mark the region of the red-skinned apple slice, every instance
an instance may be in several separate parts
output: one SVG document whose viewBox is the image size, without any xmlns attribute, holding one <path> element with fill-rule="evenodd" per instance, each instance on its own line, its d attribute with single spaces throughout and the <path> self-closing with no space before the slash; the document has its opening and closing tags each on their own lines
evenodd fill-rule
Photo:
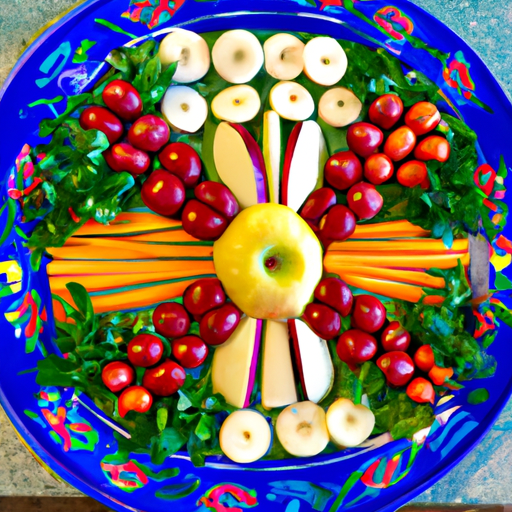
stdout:
<svg viewBox="0 0 512 512">
<path fill-rule="evenodd" d="M 213 153 L 215 165 L 220 178 L 236 197 L 241 208 L 246 208 L 258 203 L 263 203 L 267 201 L 267 189 L 265 165 L 262 153 L 257 143 L 247 130 L 242 126 L 221 121 L 215 133 L 213 145 Z"/>
<path fill-rule="evenodd" d="M 299 373 L 304 399 L 309 400 L 315 403 L 319 402 L 328 394 L 332 387 L 334 379 L 334 370 L 332 361 L 326 341 L 317 336 L 307 325 L 306 323 L 300 320 L 290 319 L 288 325 L 292 341 L 293 349 Z"/>
<path fill-rule="evenodd" d="M 305 121 L 296 125 L 290 135 L 285 155 L 282 185 L 282 203 L 288 206 L 297 212 L 314 189 L 323 187 L 323 170 L 328 158 L 327 146 L 320 127 L 315 121 Z"/>
<path fill-rule="evenodd" d="M 239 323 L 237 328 L 227 341 L 223 345 L 216 347 L 212 363 L 212 380 L 214 393 L 221 393 L 229 404 L 241 408 L 249 406 L 255 379 L 262 329 L 262 321 L 249 317 L 244 317 Z"/>
<path fill-rule="evenodd" d="M 267 320 L 264 331 L 262 355 L 261 398 L 262 406 L 266 409 L 282 407 L 298 401 L 291 355 L 289 337 L 288 323 L 281 321 Z"/>
<path fill-rule="evenodd" d="M 275 203 L 279 203 L 280 193 L 280 173 L 282 152 L 281 147 L 281 122 L 280 117 L 274 110 L 270 110 L 264 113 L 263 122 L 263 153 L 267 175 L 268 186 L 269 190 L 269 201 Z"/>
</svg>

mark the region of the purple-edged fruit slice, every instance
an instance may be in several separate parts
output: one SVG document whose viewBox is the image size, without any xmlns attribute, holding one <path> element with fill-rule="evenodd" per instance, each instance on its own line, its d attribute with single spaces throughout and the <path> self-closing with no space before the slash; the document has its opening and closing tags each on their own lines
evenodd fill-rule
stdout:
<svg viewBox="0 0 512 512">
<path fill-rule="evenodd" d="M 262 406 L 266 409 L 279 408 L 297 402 L 298 399 L 291 354 L 290 346 L 288 324 L 284 321 L 266 320 L 264 329 L 262 355 L 261 396 L 261 400 Z"/>
<path fill-rule="evenodd" d="M 319 402 L 328 394 L 332 387 L 334 380 L 334 369 L 332 361 L 326 341 L 322 339 L 309 328 L 306 323 L 300 320 L 290 319 L 288 323 L 294 355 L 298 371 L 305 400 L 309 400 L 315 403 Z"/>
<path fill-rule="evenodd" d="M 214 393 L 221 393 L 229 404 L 241 408 L 249 406 L 256 375 L 259 349 L 262 331 L 262 321 L 245 316 L 239 323 L 237 328 L 226 342 L 215 349 L 212 365 L 212 380 Z"/>
<path fill-rule="evenodd" d="M 213 154 L 215 166 L 218 174 L 223 183 L 230 189 L 235 196 L 241 208 L 246 208 L 255 204 L 267 202 L 268 198 L 265 165 L 261 151 L 255 140 L 243 126 L 231 123 L 221 122 L 215 133 L 213 145 Z"/>
<path fill-rule="evenodd" d="M 320 127 L 316 122 L 311 120 L 297 124 L 291 132 L 285 154 L 281 195 L 283 203 L 297 212 L 314 189 L 322 187 L 323 183 L 323 172 L 325 164 L 329 157 L 325 140 Z"/>
</svg>

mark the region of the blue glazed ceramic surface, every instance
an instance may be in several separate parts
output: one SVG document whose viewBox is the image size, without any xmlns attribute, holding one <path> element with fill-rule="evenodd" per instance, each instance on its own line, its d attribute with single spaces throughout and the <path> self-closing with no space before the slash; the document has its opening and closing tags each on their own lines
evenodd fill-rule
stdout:
<svg viewBox="0 0 512 512">
<path fill-rule="evenodd" d="M 479 405 L 468 405 L 467 394 L 483 385 L 475 380 L 434 411 L 438 417 L 427 438 L 390 442 L 308 460 L 307 464 L 292 460 L 240 467 L 222 460 L 209 460 L 205 468 L 195 468 L 183 454 L 171 457 L 160 467 L 152 465 L 146 455 L 134 455 L 121 464 L 109 457 L 118 451 L 112 430 L 94 416 L 86 405 L 76 402 L 71 390 L 41 389 L 35 382 L 33 369 L 51 342 L 51 306 L 50 293 L 44 265 L 37 274 L 31 270 L 22 245 L 22 231 L 11 231 L 0 248 L 2 282 L 10 284 L 13 294 L 2 296 L 0 308 L 0 345 L 7 356 L 0 359 L 0 401 L 26 445 L 49 469 L 85 493 L 118 510 L 175 511 L 207 510 L 225 512 L 251 508 L 267 511 L 282 511 L 393 510 L 435 482 L 471 449 L 488 430 L 511 393 L 512 377 L 503 361 L 509 356 L 510 329 L 503 324 L 489 352 L 499 361 L 496 375 L 484 383 L 490 394 L 489 400 Z M 482 160 L 498 169 L 500 157 L 512 162 L 512 149 L 507 139 L 512 130 L 512 107 L 485 65 L 463 41 L 428 14 L 408 2 L 353 1 L 279 0 L 253 2 L 180 0 L 174 1 L 87 1 L 53 25 L 28 48 L 4 85 L 0 106 L 0 131 L 0 180 L 3 198 L 10 176 L 23 159 L 24 145 L 36 145 L 39 120 L 63 112 L 66 96 L 83 92 L 107 69 L 103 60 L 111 49 L 177 25 L 199 32 L 236 28 L 288 30 L 321 33 L 378 47 L 382 46 L 431 78 L 478 136 Z M 76 49 L 82 47 L 85 38 L 96 43 L 87 50 L 84 59 L 76 58 Z M 2 212 L 0 227 L 8 224 L 7 207 Z M 451 54 L 442 62 L 434 50 Z M 22 278 L 11 264 L 18 261 Z M 12 241 L 17 241 L 18 253 L 14 251 Z M 509 226 L 503 234 L 509 239 Z"/>
</svg>

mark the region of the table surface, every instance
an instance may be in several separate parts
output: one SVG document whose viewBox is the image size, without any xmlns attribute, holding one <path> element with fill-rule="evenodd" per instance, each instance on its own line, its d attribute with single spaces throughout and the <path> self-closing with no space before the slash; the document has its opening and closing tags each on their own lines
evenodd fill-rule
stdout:
<svg viewBox="0 0 512 512">
<path fill-rule="evenodd" d="M 495 425 L 478 447 L 444 478 L 430 489 L 419 496 L 415 501 L 423 501 L 463 503 L 512 503 L 512 473 L 509 469 L 512 465 L 512 400 Z M 481 56 L 512 98 L 512 46 L 510 42 L 512 35 L 512 1 L 498 2 L 492 0 L 414 0 L 415 3 L 434 14 L 466 40 Z M 17 439 L 4 413 L 0 410 L 0 495 L 67 496 L 81 496 L 79 492 L 66 484 L 57 482 L 39 466 Z M 0 0 L 0 81 L 1 85 L 32 35 L 49 21 L 74 5 L 74 0 Z"/>
</svg>

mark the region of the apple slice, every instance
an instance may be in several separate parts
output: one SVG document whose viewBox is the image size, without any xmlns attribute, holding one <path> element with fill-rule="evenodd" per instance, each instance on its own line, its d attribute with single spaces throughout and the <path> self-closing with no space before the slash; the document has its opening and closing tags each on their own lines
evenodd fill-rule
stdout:
<svg viewBox="0 0 512 512">
<path fill-rule="evenodd" d="M 289 81 L 281 81 L 272 87 L 269 94 L 269 99 L 271 107 L 283 118 L 294 121 L 302 121 L 310 117 L 313 113 L 315 108 L 315 104 L 311 95 L 307 89 L 298 83 Z"/>
<path fill-rule="evenodd" d="M 267 320 L 264 331 L 263 342 L 262 370 L 261 385 L 261 400 L 262 406 L 266 409 L 279 408 L 298 401 L 290 349 L 289 333 L 287 323 L 282 321 Z"/>
<path fill-rule="evenodd" d="M 336 84 L 344 75 L 346 71 L 348 62 L 345 52 L 341 46 L 333 37 L 320 36 L 310 40 L 305 46 L 303 55 L 304 63 L 304 70 L 307 76 L 313 81 L 321 85 L 328 86 Z"/>
<path fill-rule="evenodd" d="M 263 153 L 269 190 L 269 201 L 275 203 L 279 203 L 280 195 L 280 181 L 281 157 L 282 153 L 281 146 L 281 121 L 279 116 L 274 110 L 270 110 L 264 113 L 263 122 Z"/>
<path fill-rule="evenodd" d="M 328 394 L 332 387 L 334 380 L 334 368 L 326 341 L 317 336 L 303 321 L 292 319 L 287 321 L 289 328 L 303 392 L 305 399 L 318 403 Z"/>
<path fill-rule="evenodd" d="M 282 203 L 297 211 L 298 211 L 311 192 L 323 186 L 323 170 L 329 156 L 325 140 L 320 127 L 316 122 L 311 120 L 296 124 L 288 140 L 283 171 L 282 194 Z"/>
<path fill-rule="evenodd" d="M 231 83 L 240 84 L 248 82 L 256 75 L 263 65 L 264 57 L 263 50 L 259 41 L 255 35 L 246 30 L 238 29 L 228 31 L 221 35 L 215 43 L 212 49 L 212 57 L 214 66 L 218 74 L 225 80 Z"/>
<path fill-rule="evenodd" d="M 264 160 L 260 149 L 255 140 L 243 126 L 221 122 L 215 133 L 213 145 L 213 153 L 214 161 L 219 177 L 235 196 L 242 209 L 258 203 L 263 203 L 267 201 L 266 174 Z"/>
<path fill-rule="evenodd" d="M 211 108 L 214 115 L 219 119 L 234 123 L 240 123 L 252 120 L 259 112 L 261 105 L 259 94 L 254 88 L 248 85 L 237 85 L 225 89 L 218 93 L 212 101 Z"/>
<path fill-rule="evenodd" d="M 343 87 L 336 87 L 325 92 L 320 99 L 318 106 L 318 113 L 320 118 L 328 124 L 334 127 L 344 127 L 356 121 L 360 114 L 362 109 L 362 103 L 354 93 L 348 89 Z"/>
<path fill-rule="evenodd" d="M 337 445 L 345 447 L 354 447 L 359 445 L 363 442 L 370 436 L 375 424 L 375 417 L 372 411 L 366 406 L 361 404 L 355 405 L 351 400 L 344 398 L 340 398 L 330 405 L 326 415 L 327 427 L 331 438 Z"/>
<path fill-rule="evenodd" d="M 272 36 L 266 40 L 263 46 L 265 58 L 265 68 L 268 74 L 277 79 L 282 80 L 292 80 L 298 76 L 303 70 L 304 64 L 303 59 L 304 43 L 294 36 L 287 33 L 280 33 Z"/>
<path fill-rule="evenodd" d="M 172 78 L 174 82 L 183 83 L 188 83 L 196 81 L 200 79 L 207 74 L 210 66 L 210 55 L 208 46 L 205 40 L 199 35 L 191 31 L 178 28 L 174 28 L 161 42 L 158 54 L 163 67 L 166 67 L 174 62 L 178 62 L 177 68 Z"/>
<path fill-rule="evenodd" d="M 163 115 L 174 130 L 190 133 L 195 133 L 202 127 L 206 120 L 208 113 L 208 106 L 206 100 L 195 90 L 187 86 L 172 86 L 167 89 L 162 101 L 161 110 Z"/>
<path fill-rule="evenodd" d="M 262 328 L 262 321 L 249 317 L 244 317 L 239 323 L 237 328 L 226 342 L 222 345 L 217 347 L 214 354 L 212 364 L 212 380 L 214 393 L 221 393 L 229 404 L 239 408 L 247 407 L 249 405 L 255 379 Z"/>
</svg>

